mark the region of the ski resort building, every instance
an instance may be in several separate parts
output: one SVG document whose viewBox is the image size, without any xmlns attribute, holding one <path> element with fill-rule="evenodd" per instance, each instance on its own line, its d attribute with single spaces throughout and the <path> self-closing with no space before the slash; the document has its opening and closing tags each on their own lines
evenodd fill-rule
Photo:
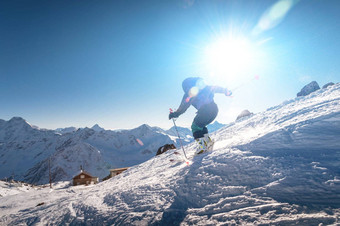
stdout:
<svg viewBox="0 0 340 226">
<path fill-rule="evenodd" d="M 102 180 L 104 181 L 109 179 L 113 177 L 118 175 L 129 168 L 130 167 L 124 167 L 126 168 L 122 168 L 110 169 L 110 174 L 104 178 Z"/>
<path fill-rule="evenodd" d="M 103 181 L 107 180 L 121 173 L 129 168 L 130 167 L 124 167 L 126 168 L 122 168 L 110 169 L 110 174 L 101 180 Z"/>
<path fill-rule="evenodd" d="M 110 172 L 110 178 L 115 176 L 118 175 L 124 171 L 128 169 L 128 167 L 126 167 L 124 168 L 111 169 Z"/>
<path fill-rule="evenodd" d="M 73 177 L 73 186 L 80 185 L 87 185 L 94 184 L 98 183 L 99 180 L 98 177 L 92 177 L 89 173 L 82 170 L 81 171 L 77 176 Z"/>
</svg>

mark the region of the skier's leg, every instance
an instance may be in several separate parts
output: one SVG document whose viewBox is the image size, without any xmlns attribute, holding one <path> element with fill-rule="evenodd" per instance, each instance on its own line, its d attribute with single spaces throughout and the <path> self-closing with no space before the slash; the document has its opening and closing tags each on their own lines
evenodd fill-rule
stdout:
<svg viewBox="0 0 340 226">
<path fill-rule="evenodd" d="M 204 126 L 203 129 L 203 134 L 208 134 L 208 130 L 206 126 Z"/>
<path fill-rule="evenodd" d="M 209 136 L 207 127 L 203 127 L 205 128 L 204 133 L 204 137 L 207 144 L 207 149 L 208 151 L 212 151 L 214 146 L 214 140 Z M 209 124 L 214 121 L 218 113 L 218 109 L 216 104 L 214 103 L 210 106 L 209 111 L 210 109 L 210 117 L 208 121 L 207 120 L 208 124 Z"/>
<path fill-rule="evenodd" d="M 208 133 L 208 129 L 205 127 L 209 124 L 216 118 L 218 111 L 217 105 L 213 102 L 202 106 L 198 111 L 196 116 L 194 119 L 192 126 L 192 131 L 195 137 L 194 131 L 195 132 L 199 131 L 198 136 L 200 137 L 204 136 L 204 134 Z"/>
<path fill-rule="evenodd" d="M 195 117 L 191 128 L 192 128 L 193 135 L 195 139 L 198 143 L 199 147 L 196 154 L 200 154 L 208 150 L 212 150 L 212 141 L 208 135 L 208 130 L 206 126 L 210 123 L 216 118 L 218 110 L 217 106 L 213 101 L 212 103 L 202 106 L 198 111 L 196 117 Z"/>
<path fill-rule="evenodd" d="M 204 137 L 204 133 L 205 134 L 204 128 L 203 128 L 199 126 L 195 123 L 195 120 L 194 120 L 191 127 L 194 139 L 198 139 L 199 138 Z"/>
</svg>

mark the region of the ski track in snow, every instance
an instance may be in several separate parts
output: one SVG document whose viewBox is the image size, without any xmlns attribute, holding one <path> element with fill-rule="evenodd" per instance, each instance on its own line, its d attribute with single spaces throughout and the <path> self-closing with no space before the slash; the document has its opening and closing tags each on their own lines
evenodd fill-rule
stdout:
<svg viewBox="0 0 340 226">
<path fill-rule="evenodd" d="M 185 162 L 169 162 L 170 158 L 181 160 L 182 155 L 175 155 L 170 151 L 129 169 L 123 173 L 109 180 L 93 186 L 60 188 L 52 190 L 48 188 L 0 197 L 0 225 L 38 225 L 42 224 L 101 225 L 215 225 L 223 224 L 232 225 L 323 225 L 340 225 L 340 83 L 325 89 L 319 90 L 305 97 L 299 97 L 235 123 L 230 124 L 211 135 L 215 141 L 215 150 L 195 157 L 188 167 Z M 185 146 L 186 154 L 192 158 L 196 146 L 192 143 Z M 41 206 L 35 206 L 42 202 L 46 203 Z M 176 151 L 182 154 L 182 149 Z"/>
</svg>

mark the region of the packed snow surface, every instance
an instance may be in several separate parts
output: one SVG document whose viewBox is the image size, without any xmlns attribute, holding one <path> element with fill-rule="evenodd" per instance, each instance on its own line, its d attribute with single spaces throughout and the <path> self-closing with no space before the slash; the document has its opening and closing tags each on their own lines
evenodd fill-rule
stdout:
<svg viewBox="0 0 340 226">
<path fill-rule="evenodd" d="M 0 181 L 0 197 L 4 197 L 6 196 L 13 195 L 29 191 L 33 189 L 35 187 L 26 183 L 10 181 Z"/>
<path fill-rule="evenodd" d="M 97 185 L 35 190 L 0 198 L 0 225 L 11 225 L 54 224 L 61 225 L 173 225 L 217 225 L 221 224 L 234 225 L 288 225 L 292 224 L 301 225 L 340 225 L 340 83 L 324 89 L 319 90 L 307 96 L 295 98 L 265 111 L 226 126 L 212 135 L 215 142 L 214 151 L 193 157 L 196 146 L 192 143 L 183 147 L 191 160 L 188 165 L 182 156 L 170 151 L 129 169 L 121 174 Z M 179 148 L 178 153 L 183 153 Z"/>
</svg>

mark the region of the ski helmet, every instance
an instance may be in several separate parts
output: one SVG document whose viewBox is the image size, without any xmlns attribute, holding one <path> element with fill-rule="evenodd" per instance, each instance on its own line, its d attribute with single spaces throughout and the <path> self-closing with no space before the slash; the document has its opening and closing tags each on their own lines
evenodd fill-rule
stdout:
<svg viewBox="0 0 340 226">
<path fill-rule="evenodd" d="M 190 78 L 186 78 L 182 83 L 182 87 L 184 92 L 188 94 L 191 88 L 196 87 L 199 89 L 201 89 L 205 86 L 204 83 L 203 79 L 199 77 L 188 77 Z"/>
</svg>

